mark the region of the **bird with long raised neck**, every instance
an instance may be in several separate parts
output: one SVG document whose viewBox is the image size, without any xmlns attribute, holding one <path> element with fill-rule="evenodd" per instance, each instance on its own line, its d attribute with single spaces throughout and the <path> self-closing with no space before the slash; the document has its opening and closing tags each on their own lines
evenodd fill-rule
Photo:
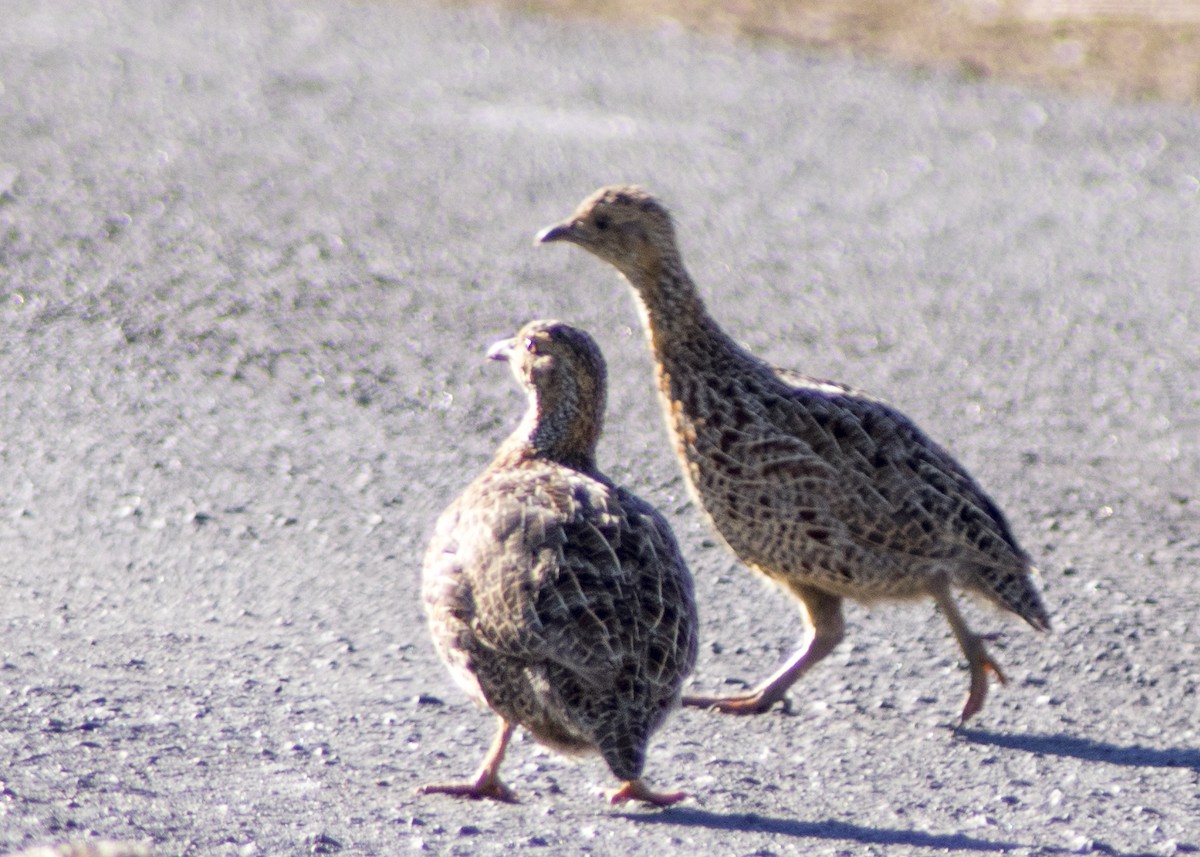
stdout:
<svg viewBox="0 0 1200 857">
<path fill-rule="evenodd" d="M 596 447 L 602 430 L 606 393 L 606 364 L 596 342 L 582 330 L 560 322 L 535 320 L 489 350 L 488 358 L 507 361 L 529 400 L 523 420 L 498 450 L 489 466 L 440 516 L 423 564 L 423 596 L 434 644 L 459 686 L 499 717 L 499 730 L 473 780 L 425 786 L 418 791 L 511 801 L 516 798 L 498 775 L 513 729 L 524 726 L 541 744 L 567 754 L 598 752 L 622 784 L 607 795 L 613 804 L 635 799 L 663 807 L 685 798 L 682 792 L 654 792 L 641 779 L 648 739 L 680 701 L 682 683 L 694 666 L 698 645 L 698 624 L 691 576 L 668 523 L 653 507 L 609 480 L 596 466 Z"/>
<path fill-rule="evenodd" d="M 968 662 L 971 686 L 960 719 L 964 722 L 984 706 L 990 671 L 1002 684 L 1006 678 L 980 637 L 967 626 L 951 591 L 968 591 L 1020 616 L 1036 629 L 1048 631 L 1051 621 L 1033 580 L 1036 573 L 1029 556 L 1017 543 L 1002 512 L 958 462 L 898 410 L 859 391 L 774 368 L 734 342 L 710 316 L 680 257 L 671 215 L 658 199 L 637 186 L 612 186 L 593 192 L 567 220 L 539 232 L 537 242 L 572 242 L 614 266 L 633 288 L 649 340 L 667 425 L 691 490 L 715 530 L 746 565 L 784 587 L 800 601 L 808 638 L 775 673 L 747 691 L 728 696 L 685 696 L 684 704 L 749 715 L 769 710 L 804 673 L 829 654 L 844 637 L 843 598 L 865 601 L 933 597 L 943 613 Z"/>
</svg>

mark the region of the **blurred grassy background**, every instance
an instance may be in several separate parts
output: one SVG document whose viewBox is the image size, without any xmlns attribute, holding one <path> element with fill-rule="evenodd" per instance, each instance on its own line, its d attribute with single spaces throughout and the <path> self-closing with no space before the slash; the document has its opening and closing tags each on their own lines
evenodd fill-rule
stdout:
<svg viewBox="0 0 1200 857">
<path fill-rule="evenodd" d="M 536 12 L 586 16 L 645 24 L 670 22 L 709 33 L 732 34 L 858 53 L 913 66 L 957 70 L 971 77 L 993 77 L 1123 100 L 1158 99 L 1200 105 L 1200 0 L 492 0 L 508 6 Z"/>
</svg>

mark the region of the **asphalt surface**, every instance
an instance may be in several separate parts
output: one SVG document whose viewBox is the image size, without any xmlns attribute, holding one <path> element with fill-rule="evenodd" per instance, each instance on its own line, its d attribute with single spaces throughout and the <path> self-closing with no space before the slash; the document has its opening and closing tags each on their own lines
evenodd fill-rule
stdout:
<svg viewBox="0 0 1200 857">
<path fill-rule="evenodd" d="M 0 66 L 0 850 L 97 837 L 150 843 L 162 855 L 559 853 L 1168 855 L 1200 852 L 1200 348 L 1200 115 L 1165 106 L 1119 106 L 752 45 L 400 3 L 80 3 L 4 0 Z M 761 678 L 794 644 L 800 625 L 792 603 L 747 574 L 706 532 L 670 456 L 631 299 L 609 268 L 571 248 L 532 246 L 535 230 L 566 215 L 597 184 L 638 180 L 674 207 L 689 267 L 725 327 L 776 364 L 853 384 L 888 398 L 957 454 L 995 498 L 1042 567 L 1056 632 L 1045 637 L 985 607 L 967 607 L 1011 677 L 967 730 L 952 731 L 968 679 L 947 626 L 928 603 L 850 608 L 847 642 L 791 693 L 791 709 L 746 720 L 682 711 L 653 740 L 647 779 L 694 796 L 669 811 L 608 808 L 598 792 L 613 783 L 600 760 L 568 761 L 516 742 L 503 772 L 523 800 L 514 806 L 414 796 L 417 783 L 469 774 L 494 728 L 452 685 L 432 652 L 418 598 L 419 561 L 435 516 L 485 463 L 522 408 L 505 370 L 482 360 L 485 346 L 532 317 L 559 317 L 589 328 L 608 353 L 613 386 L 602 465 L 669 515 L 697 578 L 704 637 L 695 686 L 715 689 Z"/>
</svg>

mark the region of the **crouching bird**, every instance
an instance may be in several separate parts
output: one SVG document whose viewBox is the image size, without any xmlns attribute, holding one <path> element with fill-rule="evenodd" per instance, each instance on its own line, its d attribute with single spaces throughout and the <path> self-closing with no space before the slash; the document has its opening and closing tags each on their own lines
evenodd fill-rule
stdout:
<svg viewBox="0 0 1200 857">
<path fill-rule="evenodd" d="M 607 795 L 613 804 L 635 799 L 663 807 L 683 799 L 686 794 L 653 792 L 641 779 L 648 739 L 680 701 L 682 683 L 696 662 L 698 625 L 692 580 L 668 523 L 653 507 L 609 480 L 597 467 L 596 457 L 606 400 L 606 366 L 598 346 L 586 332 L 557 321 L 534 321 L 488 351 L 489 358 L 507 361 L 529 400 L 523 419 L 482 474 L 440 516 L 423 565 L 423 597 L 435 646 L 458 684 L 499 717 L 499 730 L 475 777 L 467 782 L 425 785 L 418 791 L 512 801 L 515 794 L 499 779 L 499 767 L 515 727 L 523 727 L 540 743 L 566 754 L 599 753 L 622 784 Z"/>
<path fill-rule="evenodd" d="M 1015 539 L 1001 511 L 957 461 L 900 412 L 877 399 L 841 385 L 775 369 L 739 346 L 710 316 L 680 257 L 671 215 L 658 199 L 636 186 L 612 186 L 593 192 L 567 220 L 540 232 L 537 241 L 574 243 L 614 266 L 633 288 L 655 360 L 658 387 L 669 431 L 692 493 L 715 529 L 743 563 L 784 587 L 801 602 L 808 638 L 778 670 L 751 690 L 730 696 L 688 696 L 683 703 L 739 714 L 761 713 L 783 699 L 790 686 L 844 639 L 843 598 L 871 601 L 931 596 L 941 609 L 969 664 L 971 686 L 960 718 L 964 722 L 982 708 L 988 689 L 988 672 L 1006 679 L 981 638 L 968 627 L 951 594 L 956 589 L 978 594 L 1041 630 L 1049 630 L 1049 616 L 1033 580 L 1035 568 Z"/>
</svg>

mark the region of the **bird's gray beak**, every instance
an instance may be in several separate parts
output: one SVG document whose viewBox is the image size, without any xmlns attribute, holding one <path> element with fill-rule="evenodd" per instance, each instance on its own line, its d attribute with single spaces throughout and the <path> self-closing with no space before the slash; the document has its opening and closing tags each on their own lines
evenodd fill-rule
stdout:
<svg viewBox="0 0 1200 857">
<path fill-rule="evenodd" d="M 487 360 L 502 361 L 508 362 L 515 343 L 514 339 L 508 338 L 494 343 L 489 347 L 486 353 Z"/>
<path fill-rule="evenodd" d="M 567 221 L 562 223 L 550 226 L 540 231 L 535 237 L 535 244 L 548 243 L 558 241 L 574 241 L 576 237 L 576 231 L 574 221 Z"/>
</svg>

